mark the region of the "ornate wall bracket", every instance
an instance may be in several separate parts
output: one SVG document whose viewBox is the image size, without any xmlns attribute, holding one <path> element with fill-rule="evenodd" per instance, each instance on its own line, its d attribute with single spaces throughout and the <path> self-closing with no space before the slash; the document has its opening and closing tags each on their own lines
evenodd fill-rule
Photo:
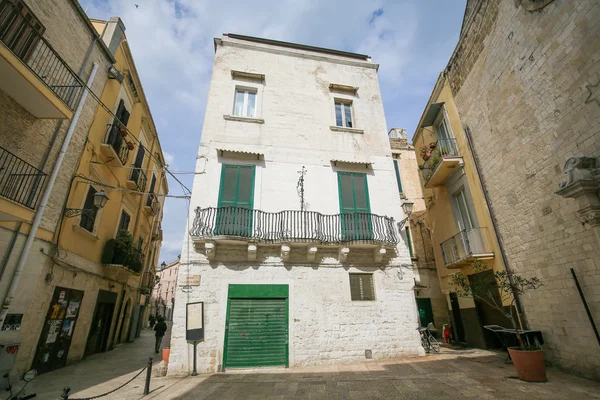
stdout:
<svg viewBox="0 0 600 400">
<path fill-rule="evenodd" d="M 581 222 L 593 226 L 600 226 L 600 157 L 596 158 L 584 157 L 572 157 L 566 163 L 563 170 L 567 177 L 566 181 L 559 183 L 559 190 L 555 193 L 563 197 L 576 199 L 578 203 L 578 216 Z"/>
</svg>

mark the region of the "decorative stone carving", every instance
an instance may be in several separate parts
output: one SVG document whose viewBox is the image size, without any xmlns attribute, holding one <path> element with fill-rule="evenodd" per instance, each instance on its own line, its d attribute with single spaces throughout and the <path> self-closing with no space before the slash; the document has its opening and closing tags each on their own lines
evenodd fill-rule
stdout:
<svg viewBox="0 0 600 400">
<path fill-rule="evenodd" d="M 375 249 L 374 250 L 374 260 L 377 264 L 378 263 L 382 262 L 383 258 L 387 251 L 385 248 L 377 248 Z"/>
<path fill-rule="evenodd" d="M 561 196 L 567 198 L 573 198 L 577 200 L 579 208 L 578 213 L 579 218 L 582 223 L 594 226 L 600 225 L 600 157 L 596 158 L 584 157 L 571 157 L 566 163 L 563 170 L 567 176 L 567 180 L 559 184 L 559 189 L 556 193 Z"/>
<path fill-rule="evenodd" d="M 339 251 L 338 258 L 340 263 L 341 262 L 346 262 L 350 249 L 346 247 L 342 247 Z"/>
<path fill-rule="evenodd" d="M 216 255 L 216 246 L 214 242 L 206 242 L 205 245 L 205 254 L 207 258 L 208 259 L 213 261 Z"/>
<path fill-rule="evenodd" d="M 318 251 L 317 247 L 308 247 L 307 254 L 307 261 L 312 262 L 314 262 L 316 257 L 317 249 Z"/>
<path fill-rule="evenodd" d="M 282 245 L 280 254 L 282 261 L 287 261 L 289 260 L 290 252 L 290 247 L 287 245 Z"/>
<path fill-rule="evenodd" d="M 257 246 L 254 244 L 249 244 L 248 247 L 248 261 L 252 261 L 256 260 L 257 254 Z"/>
</svg>

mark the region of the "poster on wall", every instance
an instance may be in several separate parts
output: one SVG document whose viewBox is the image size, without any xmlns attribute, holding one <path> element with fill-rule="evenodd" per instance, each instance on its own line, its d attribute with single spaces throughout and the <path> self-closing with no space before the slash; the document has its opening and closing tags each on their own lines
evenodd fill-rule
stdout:
<svg viewBox="0 0 600 400">
<path fill-rule="evenodd" d="M 196 302 L 194 303 L 188 303 L 186 306 L 186 340 L 191 341 L 200 341 L 204 339 L 204 323 L 203 325 L 204 317 L 204 302 Z"/>
<path fill-rule="evenodd" d="M 63 291 L 61 291 L 59 296 L 58 301 L 59 304 L 63 303 L 65 298 L 66 292 L 64 289 Z"/>
<path fill-rule="evenodd" d="M 68 306 L 67 309 L 66 314 L 66 318 L 75 318 L 77 315 L 77 313 L 80 303 L 76 301 L 71 301 Z"/>
<path fill-rule="evenodd" d="M 68 320 L 70 321 L 64 321 L 61 332 L 61 336 L 71 337 L 69 336 L 71 336 L 74 324 L 74 321 Z"/>
<path fill-rule="evenodd" d="M 50 344 L 55 343 L 59 332 L 61 321 L 59 320 L 52 320 L 54 321 L 49 321 L 49 328 L 45 344 Z"/>
</svg>

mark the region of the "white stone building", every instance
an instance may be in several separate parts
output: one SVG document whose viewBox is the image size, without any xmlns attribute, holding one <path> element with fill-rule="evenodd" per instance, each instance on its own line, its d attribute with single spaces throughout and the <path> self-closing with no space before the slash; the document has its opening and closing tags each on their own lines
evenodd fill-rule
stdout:
<svg viewBox="0 0 600 400">
<path fill-rule="evenodd" d="M 187 375 L 192 369 L 192 346 L 186 339 L 186 303 L 204 302 L 204 340 L 197 345 L 197 372 L 215 372 L 234 367 L 279 366 L 289 367 L 350 362 L 423 354 L 418 335 L 413 275 L 409 251 L 399 236 L 397 223 L 404 218 L 398 193 L 377 73 L 378 66 L 365 55 L 230 34 L 215 39 L 215 61 L 197 163 L 187 236 L 183 245 L 176 296 L 168 375 Z"/>
</svg>

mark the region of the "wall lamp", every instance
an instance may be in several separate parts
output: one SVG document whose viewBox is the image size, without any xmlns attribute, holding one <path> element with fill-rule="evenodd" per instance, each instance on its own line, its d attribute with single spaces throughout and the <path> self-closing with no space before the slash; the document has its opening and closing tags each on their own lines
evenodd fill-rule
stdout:
<svg viewBox="0 0 600 400">
<path fill-rule="evenodd" d="M 406 216 L 402 221 L 398 222 L 398 228 L 400 232 L 401 232 L 413 211 L 414 203 L 410 201 L 406 200 L 402 205 L 402 208 Z"/>
<path fill-rule="evenodd" d="M 106 203 L 109 199 L 105 192 L 102 189 L 94 194 L 93 199 L 93 204 L 95 208 L 91 209 L 83 209 L 65 208 L 64 216 L 68 218 L 78 216 L 84 214 L 93 214 L 98 210 L 104 207 Z"/>
</svg>

